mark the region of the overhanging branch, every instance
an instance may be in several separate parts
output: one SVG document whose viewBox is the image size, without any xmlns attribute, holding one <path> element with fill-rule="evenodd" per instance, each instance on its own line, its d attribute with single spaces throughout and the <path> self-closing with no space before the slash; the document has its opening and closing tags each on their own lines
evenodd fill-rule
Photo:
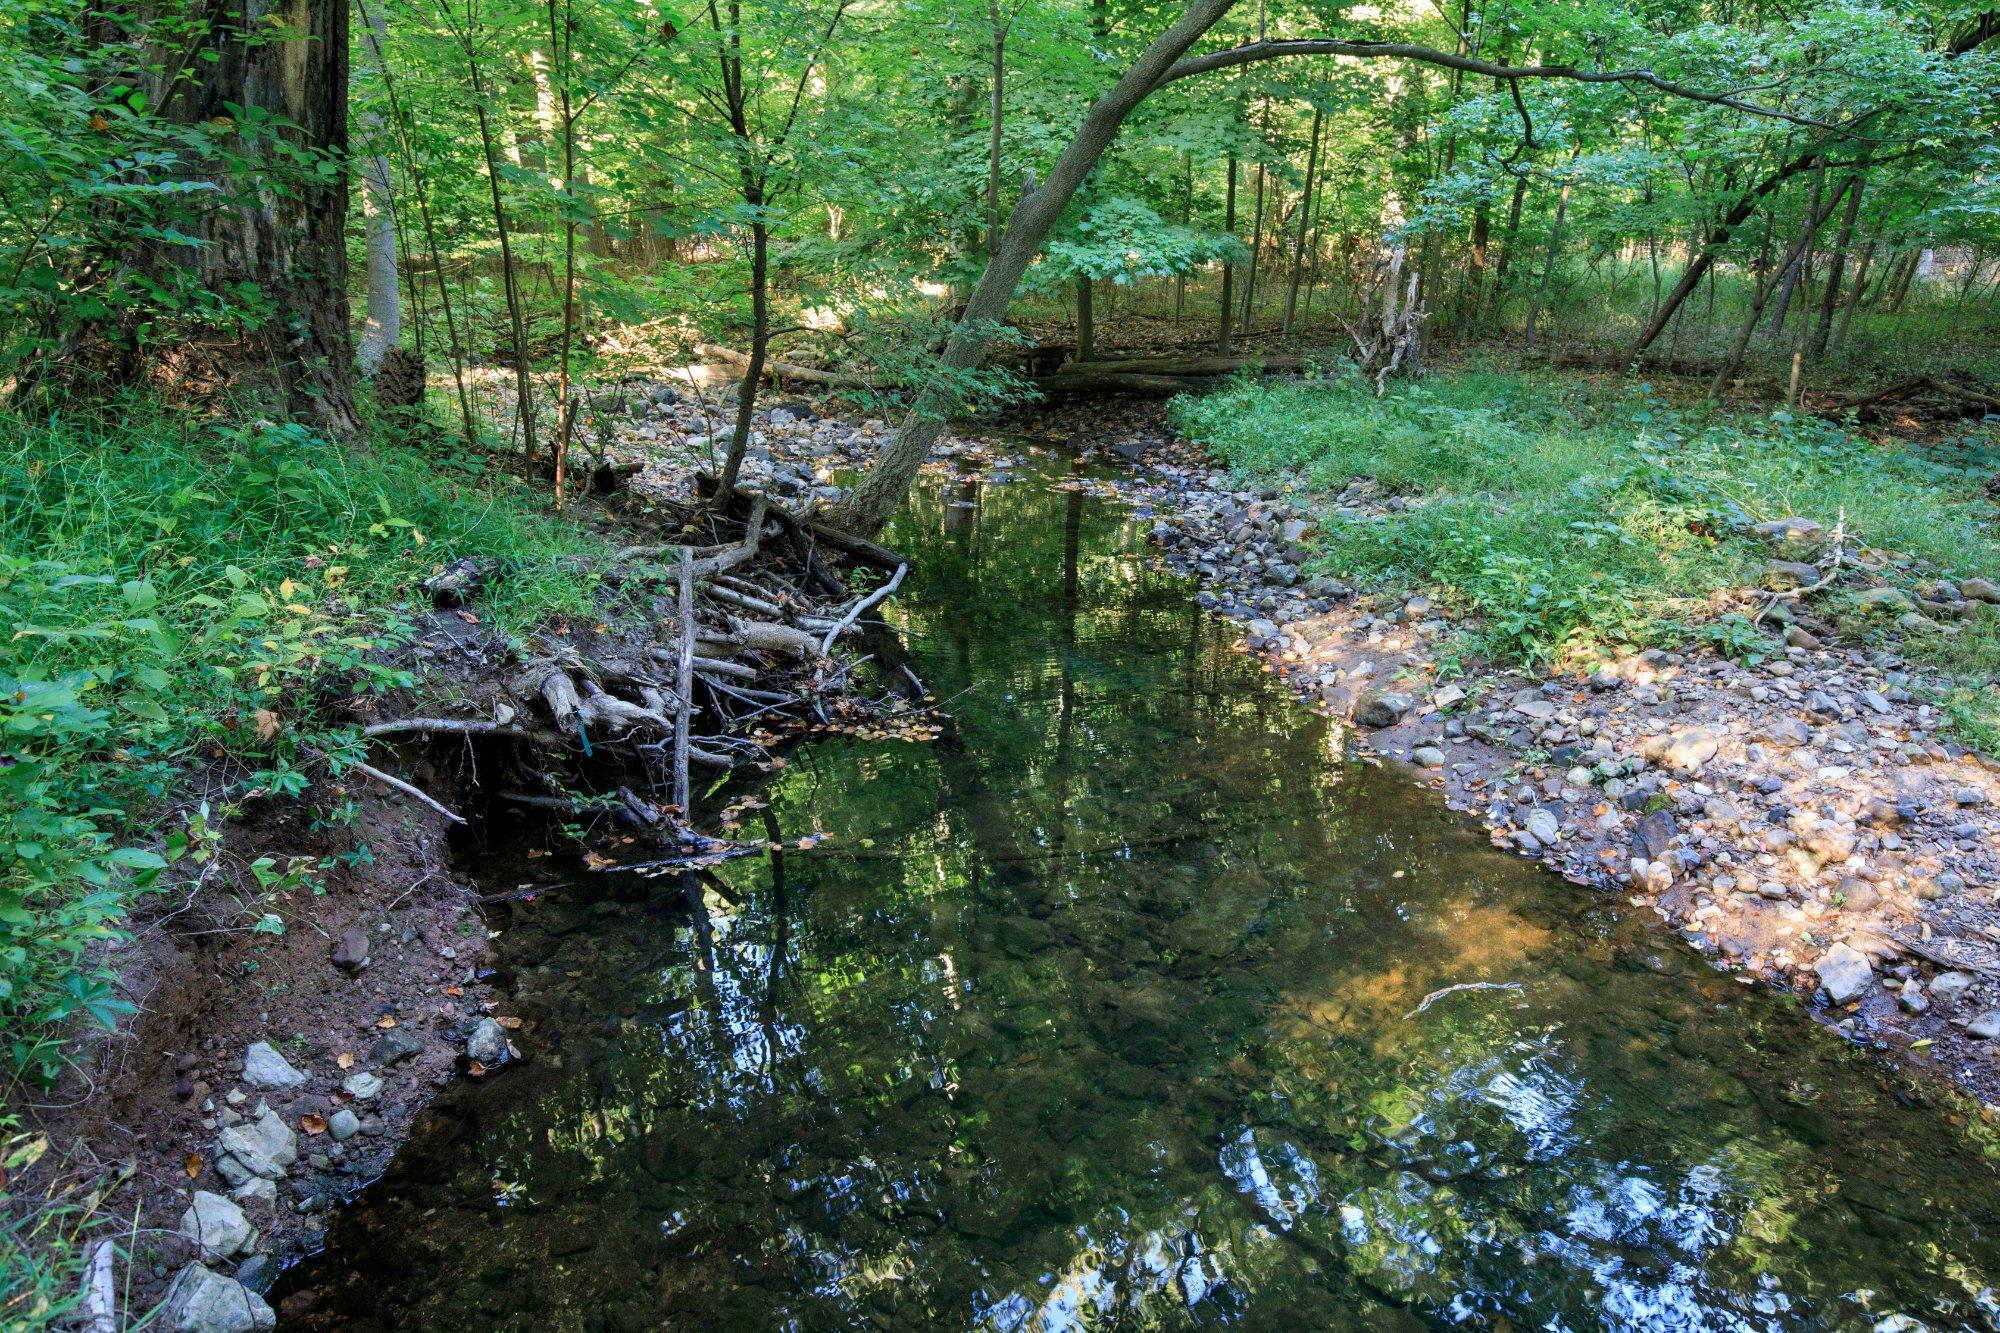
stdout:
<svg viewBox="0 0 2000 1333">
<path fill-rule="evenodd" d="M 1731 108 L 1745 113 L 1818 129 L 1837 128 L 1832 122 L 1748 101 L 1730 94 L 1710 93 L 1667 80 L 1648 70 L 1587 70 L 1565 65 L 1510 66 L 1411 43 L 1327 39 L 1292 39 L 1255 42 L 1181 59 L 1170 68 L 1155 87 L 1192 76 L 1276 58 L 1317 55 L 1340 55 L 1368 58 L 1405 59 L 1487 76 L 1511 83 L 1523 79 L 1558 79 L 1588 83 L 1642 84 L 1679 98 Z"/>
</svg>

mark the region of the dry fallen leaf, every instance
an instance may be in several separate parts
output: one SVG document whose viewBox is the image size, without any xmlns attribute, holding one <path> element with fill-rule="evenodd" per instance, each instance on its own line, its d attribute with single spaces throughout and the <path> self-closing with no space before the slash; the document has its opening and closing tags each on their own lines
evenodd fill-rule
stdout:
<svg viewBox="0 0 2000 1333">
<path fill-rule="evenodd" d="M 277 714 L 271 710 L 259 708 L 254 713 L 256 736 L 259 741 L 268 741 L 277 735 L 280 726 Z"/>
<path fill-rule="evenodd" d="M 377 1020 L 376 1027 L 383 1029 L 392 1029 L 397 1026 L 396 1019 L 391 1015 L 384 1015 Z"/>
<path fill-rule="evenodd" d="M 509 1030 L 516 1030 L 522 1027 L 523 1019 L 513 1016 L 501 1016 L 495 1020 L 500 1027 Z"/>
<path fill-rule="evenodd" d="M 469 1072 L 472 1077 L 482 1077 L 486 1072 L 486 1068 L 484 1064 L 476 1059 L 469 1062 Z"/>
<path fill-rule="evenodd" d="M 456 985 L 448 985 L 443 988 L 443 994 L 454 997 L 462 996 L 464 994 L 463 987 Z"/>
<path fill-rule="evenodd" d="M 356 1057 L 350 1052 L 342 1051 L 337 1057 L 336 1061 L 339 1067 L 343 1069 L 352 1068 L 356 1061 Z"/>
<path fill-rule="evenodd" d="M 309 1136 L 317 1136 L 325 1132 L 327 1125 L 325 1118 L 315 1113 L 306 1113 L 300 1119 L 300 1129 Z"/>
<path fill-rule="evenodd" d="M 185 1159 L 184 1165 L 187 1176 L 191 1179 L 196 1178 L 202 1170 L 205 1164 L 204 1159 L 198 1154 L 189 1154 Z"/>
</svg>

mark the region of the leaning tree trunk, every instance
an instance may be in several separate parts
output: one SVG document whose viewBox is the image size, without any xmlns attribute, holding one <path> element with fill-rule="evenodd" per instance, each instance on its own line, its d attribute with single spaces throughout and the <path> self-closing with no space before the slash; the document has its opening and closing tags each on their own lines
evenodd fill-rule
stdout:
<svg viewBox="0 0 2000 1333">
<path fill-rule="evenodd" d="M 1019 199 L 986 266 L 949 338 L 942 358 L 947 371 L 966 371 L 980 364 L 992 334 L 1006 314 L 1020 281 L 1054 224 L 1127 117 L 1166 75 L 1171 66 L 1227 12 L 1233 0 L 1191 0 L 1175 24 L 1154 41 L 1114 86 L 1095 101 L 1040 188 Z M 836 526 L 866 533 L 878 531 L 899 504 L 958 400 L 946 383 L 935 379 L 920 392 L 889 443 L 850 493 L 828 511 L 827 520 Z"/>
<path fill-rule="evenodd" d="M 251 160 L 226 168 L 219 162 L 201 168 L 222 187 L 225 203 L 208 214 L 200 248 L 157 245 L 142 260 L 157 271 L 191 266 L 197 281 L 212 292 L 257 288 L 270 312 L 264 319 L 209 329 L 201 339 L 227 389 L 260 397 L 341 435 L 356 431 L 344 232 L 348 201 L 347 172 L 349 43 L 348 6 L 343 0 L 212 0 L 191 33 L 178 27 L 166 41 L 174 48 L 171 65 L 189 72 L 167 91 L 161 113 L 175 124 L 221 126 L 239 123 L 242 109 L 278 118 L 289 153 L 267 140 L 233 137 L 224 147 Z M 300 170 L 291 163 L 298 151 L 334 163 L 333 171 Z M 249 182 L 284 176 L 282 189 L 256 189 Z"/>
</svg>

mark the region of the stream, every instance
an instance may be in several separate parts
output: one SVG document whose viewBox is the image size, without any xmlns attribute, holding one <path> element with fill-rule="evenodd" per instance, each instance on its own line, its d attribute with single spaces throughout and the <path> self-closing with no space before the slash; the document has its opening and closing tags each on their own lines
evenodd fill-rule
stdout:
<svg viewBox="0 0 2000 1333">
<path fill-rule="evenodd" d="M 914 666 L 953 718 L 934 743 L 849 736 L 811 741 L 713 799 L 757 797 L 744 833 L 774 828 L 787 851 L 725 863 L 690 912 L 674 880 L 591 872 L 543 830 L 494 831 L 472 865 L 487 892 L 545 887 L 494 918 L 526 1062 L 442 1094 L 389 1174 L 333 1221 L 325 1250 L 284 1279 L 301 1327 L 538 1330 L 1252 1328 L 1990 1329 L 2000 1315 L 2000 1180 L 1991 1128 L 1794 1012 L 1795 1002 L 1736 983 L 1616 898 L 1580 890 L 1505 854 L 1402 776 L 1347 758 L 1337 733 L 1234 647 L 1239 630 L 1197 608 L 1189 581 L 1149 568 L 1140 519 L 1073 484 L 1065 454 L 1029 453 L 1008 482 L 929 477 L 885 539 L 918 561 L 896 604 Z"/>
</svg>

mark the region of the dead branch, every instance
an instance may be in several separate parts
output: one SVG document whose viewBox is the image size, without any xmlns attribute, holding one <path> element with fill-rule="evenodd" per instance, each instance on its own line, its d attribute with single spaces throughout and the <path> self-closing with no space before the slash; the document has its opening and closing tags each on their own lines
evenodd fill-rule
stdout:
<svg viewBox="0 0 2000 1333">
<path fill-rule="evenodd" d="M 689 809 L 690 710 L 687 702 L 691 699 L 695 636 L 693 608 L 694 560 L 689 552 L 683 551 L 680 569 L 677 606 L 681 630 L 678 648 L 677 681 L 681 706 L 675 725 L 674 778 L 674 805 L 684 813 Z M 753 508 L 752 538 L 757 526 L 761 526 L 762 509 L 760 505 Z"/>
<path fill-rule="evenodd" d="M 834 643 L 838 637 L 852 627 L 866 611 L 892 595 L 900 585 L 910 566 L 905 564 L 898 566 L 895 572 L 887 582 L 859 602 L 827 631 L 819 646 L 820 656 L 830 655 Z"/>
<path fill-rule="evenodd" d="M 900 382 L 891 377 L 875 381 L 857 374 L 821 369 L 778 360 L 766 360 L 761 376 L 774 382 L 786 379 L 837 388 L 868 389 L 898 387 Z M 698 355 L 726 363 L 741 369 L 747 369 L 750 358 L 745 354 L 720 345 L 700 344 L 694 349 Z"/>
<path fill-rule="evenodd" d="M 449 719 L 415 717 L 386 721 L 365 726 L 361 733 L 367 737 L 414 733 L 419 734 L 498 735 L 513 738 L 528 738 L 534 734 L 529 730 L 514 724 L 481 719 Z"/>
<path fill-rule="evenodd" d="M 468 821 L 413 785 L 364 762 L 356 760 L 349 763 L 348 768 L 352 771 L 360 773 L 409 796 L 443 816 L 452 823 L 462 826 L 467 825 Z"/>
</svg>

